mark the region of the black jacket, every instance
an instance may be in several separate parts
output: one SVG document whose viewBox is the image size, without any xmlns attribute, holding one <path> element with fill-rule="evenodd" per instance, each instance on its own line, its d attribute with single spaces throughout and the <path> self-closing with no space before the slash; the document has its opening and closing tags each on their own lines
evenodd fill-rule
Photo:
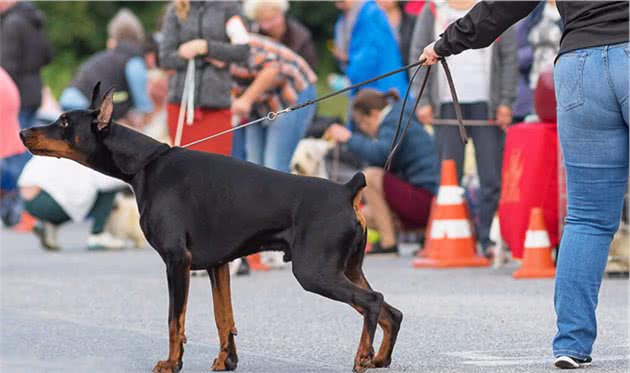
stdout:
<svg viewBox="0 0 630 373">
<path fill-rule="evenodd" d="M 101 81 L 101 86 L 106 87 L 116 86 L 116 92 L 114 96 L 114 109 L 112 117 L 115 121 L 125 116 L 133 106 L 132 96 L 127 81 L 125 69 L 128 62 L 132 57 L 142 57 L 142 46 L 129 42 L 121 42 L 116 48 L 103 51 L 97 53 L 91 57 L 79 67 L 78 71 L 70 85 L 80 90 L 86 98 L 91 97 L 92 90 L 98 81 Z"/>
<path fill-rule="evenodd" d="M 628 34 L 629 18 L 627 1 L 606 2 L 598 1 L 557 1 L 556 3 L 564 25 L 560 46 L 559 54 L 582 48 L 614 44 L 629 41 Z M 489 45 L 510 26 L 530 13 L 539 3 L 534 1 L 518 1 L 514 2 L 494 1 L 484 1 L 477 4 L 462 18 L 450 25 L 434 46 L 436 53 L 441 56 L 448 56 L 452 54 L 457 54 L 467 49 L 485 47 Z"/>
<path fill-rule="evenodd" d="M 20 92 L 21 108 L 35 110 L 40 106 L 42 85 L 40 71 L 42 67 L 50 63 L 52 56 L 52 48 L 44 32 L 44 16 L 31 2 L 19 2 L 0 15 L 0 64 L 8 73 L 15 82 Z"/>
</svg>

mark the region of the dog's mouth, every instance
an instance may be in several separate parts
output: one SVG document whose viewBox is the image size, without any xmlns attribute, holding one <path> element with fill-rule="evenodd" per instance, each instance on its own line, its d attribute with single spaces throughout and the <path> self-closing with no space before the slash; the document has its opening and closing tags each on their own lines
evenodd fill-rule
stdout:
<svg viewBox="0 0 630 373">
<path fill-rule="evenodd" d="M 32 154 L 40 156 L 47 156 L 61 158 L 71 158 L 74 153 L 68 144 L 62 141 L 59 141 L 47 139 L 42 139 L 39 134 L 34 134 L 28 130 L 20 132 L 20 137 L 23 143 Z"/>
</svg>

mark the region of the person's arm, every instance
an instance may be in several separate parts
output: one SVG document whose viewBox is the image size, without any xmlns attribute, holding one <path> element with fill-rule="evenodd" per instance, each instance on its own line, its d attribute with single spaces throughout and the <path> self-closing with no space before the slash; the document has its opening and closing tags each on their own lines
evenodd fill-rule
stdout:
<svg viewBox="0 0 630 373">
<path fill-rule="evenodd" d="M 518 82 L 518 40 L 516 31 L 513 26 L 504 32 L 499 42 L 496 43 L 496 47 L 498 47 L 501 60 L 502 67 L 500 94 L 500 98 L 499 105 L 504 105 L 510 107 L 513 105 L 516 94 Z"/>
<path fill-rule="evenodd" d="M 416 19 L 411 42 L 410 53 L 408 64 L 418 61 L 423 48 L 435 39 L 435 29 L 434 31 L 435 18 L 429 5 L 427 4 Z M 435 103 L 432 102 L 431 88 L 434 79 L 429 77 L 425 91 L 419 101 L 419 109 L 424 108 L 428 106 L 432 108 Z M 415 98 L 417 96 L 423 80 L 426 73 L 426 69 L 421 69 L 416 77 L 412 86 L 412 93 Z M 414 73 L 415 69 L 409 69 L 409 78 Z"/>
<path fill-rule="evenodd" d="M 260 96 L 266 91 L 277 84 L 277 79 L 280 69 L 277 63 L 267 63 L 263 68 L 256 76 L 256 77 L 250 86 L 244 91 L 242 95 L 232 101 L 232 105 L 231 109 L 233 114 L 240 117 L 247 117 L 250 113 L 253 105 L 259 96 Z"/>
<path fill-rule="evenodd" d="M 166 69 L 185 70 L 187 66 L 187 60 L 183 58 L 179 55 L 178 50 L 180 43 L 180 25 L 174 8 L 171 4 L 165 16 L 161 33 L 163 38 L 159 46 L 159 59 L 161 68 Z"/>
<path fill-rule="evenodd" d="M 249 55 L 248 34 L 240 15 L 240 5 L 236 2 L 227 2 L 225 13 L 225 29 L 229 42 L 220 41 L 211 39 L 207 39 L 207 58 L 218 60 L 225 62 L 242 62 L 246 61 Z"/>
<path fill-rule="evenodd" d="M 148 94 L 147 83 L 148 73 L 144 62 L 141 57 L 134 57 L 128 61 L 125 67 L 125 75 L 127 83 L 129 87 L 134 109 L 139 112 L 144 113 L 149 113 L 153 111 L 153 105 Z"/>
<path fill-rule="evenodd" d="M 435 43 L 430 50 L 425 50 L 420 58 L 426 57 L 429 63 L 435 63 L 438 57 L 444 57 L 460 53 L 468 49 L 477 49 L 487 47 L 509 27 L 529 14 L 538 5 L 538 1 L 483 1 L 476 4 L 466 15 L 450 25 Z"/>
<path fill-rule="evenodd" d="M 4 25 L 2 32 L 0 34 L 0 47 L 1 65 L 13 79 L 22 71 L 21 61 L 23 61 L 21 47 L 23 44 L 22 39 L 23 31 L 20 22 L 12 21 Z"/>
<path fill-rule="evenodd" d="M 370 165 L 383 167 L 386 162 L 394 135 L 394 128 L 390 126 L 384 126 L 384 122 L 378 132 L 377 138 L 373 139 L 356 132 L 355 131 L 347 142 L 348 149 L 359 156 Z"/>
</svg>

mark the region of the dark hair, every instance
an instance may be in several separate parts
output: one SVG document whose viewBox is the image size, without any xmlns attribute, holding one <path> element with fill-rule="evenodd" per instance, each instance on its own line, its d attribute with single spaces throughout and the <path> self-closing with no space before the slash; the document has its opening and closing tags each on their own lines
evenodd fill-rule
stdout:
<svg viewBox="0 0 630 373">
<path fill-rule="evenodd" d="M 399 100 L 400 96 L 394 88 L 384 93 L 368 88 L 366 88 L 359 91 L 355 97 L 352 104 L 352 110 L 360 112 L 367 115 L 374 109 L 381 110 L 387 106 L 390 102 Z"/>
</svg>

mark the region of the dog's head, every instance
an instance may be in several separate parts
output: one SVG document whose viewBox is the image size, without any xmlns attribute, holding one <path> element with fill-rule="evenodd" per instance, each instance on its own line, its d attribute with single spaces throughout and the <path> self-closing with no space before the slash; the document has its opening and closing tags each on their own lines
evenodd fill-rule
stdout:
<svg viewBox="0 0 630 373">
<path fill-rule="evenodd" d="M 100 88 L 100 82 L 94 87 L 90 108 L 83 110 L 74 110 L 62 113 L 58 119 L 48 126 L 27 129 L 20 131 L 20 137 L 25 146 L 35 155 L 52 156 L 60 158 L 67 158 L 85 164 L 90 155 L 98 153 L 99 149 L 102 145 L 102 139 L 107 136 L 110 129 L 113 109 L 113 101 L 114 87 L 109 89 L 97 106 Z"/>
</svg>

